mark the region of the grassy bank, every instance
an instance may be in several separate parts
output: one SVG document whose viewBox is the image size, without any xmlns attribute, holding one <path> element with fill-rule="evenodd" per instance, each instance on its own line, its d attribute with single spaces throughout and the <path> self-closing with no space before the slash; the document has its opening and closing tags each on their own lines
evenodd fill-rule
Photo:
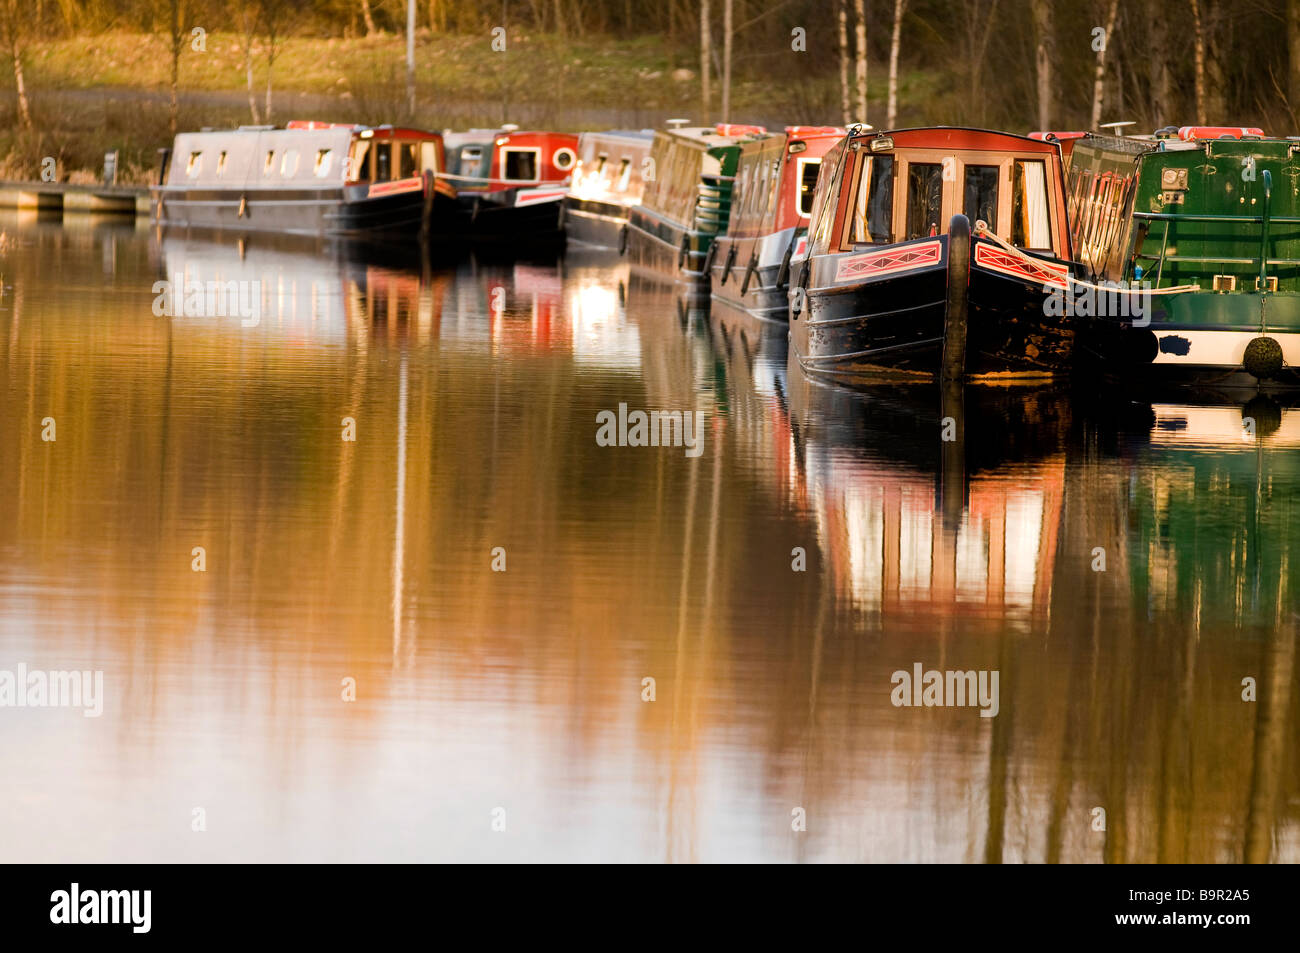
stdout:
<svg viewBox="0 0 1300 953">
<path fill-rule="evenodd" d="M 373 123 L 406 122 L 431 129 L 507 122 L 563 129 L 657 126 L 669 115 L 700 119 L 700 88 L 695 48 L 670 49 L 662 37 L 568 38 L 545 34 L 512 34 L 506 53 L 492 52 L 488 35 L 433 35 L 423 30 L 417 41 L 417 110 L 411 117 L 405 104 L 405 37 L 389 34 L 353 39 L 297 37 L 286 40 L 273 66 L 272 122 L 298 117 Z M 35 129 L 19 131 L 11 70 L 0 70 L 0 178 L 36 179 L 44 156 L 56 157 L 60 180 L 89 181 L 99 172 L 105 151 L 118 149 L 124 181 L 146 182 L 156 162 L 156 150 L 169 144 L 170 61 L 162 38 L 132 33 L 109 33 L 36 44 L 23 56 Z M 768 123 L 837 121 L 838 79 L 809 73 L 816 56 L 781 49 L 747 51 L 733 82 L 733 118 Z M 209 33 L 203 53 L 187 48 L 180 63 L 180 129 L 251 122 L 241 37 Z M 925 102 L 924 111 L 943 108 L 932 76 L 920 72 L 903 77 L 903 102 Z M 258 41 L 253 46 L 255 100 L 263 122 L 267 79 L 266 48 Z M 872 63 L 872 109 L 884 98 L 883 70 Z"/>
</svg>

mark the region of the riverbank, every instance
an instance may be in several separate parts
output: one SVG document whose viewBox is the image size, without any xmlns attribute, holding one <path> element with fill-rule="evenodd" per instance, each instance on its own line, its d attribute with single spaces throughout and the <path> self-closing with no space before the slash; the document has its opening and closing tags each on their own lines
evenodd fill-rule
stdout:
<svg viewBox="0 0 1300 953">
<path fill-rule="evenodd" d="M 522 32 L 508 36 L 506 53 L 492 52 L 490 35 L 434 35 L 423 29 L 417 36 L 417 106 L 413 116 L 406 109 L 404 37 L 393 33 L 357 38 L 294 37 L 285 41 L 272 69 L 271 122 L 297 117 L 368 123 L 407 122 L 430 129 L 510 122 L 567 130 L 659 126 L 670 116 L 701 117 L 698 55 L 692 45 L 672 47 L 661 37 L 568 37 Z M 144 184 L 156 172 L 157 150 L 170 144 L 170 61 L 161 37 L 132 33 L 109 33 L 34 44 L 24 58 L 34 129 L 19 130 L 11 72 L 0 91 L 0 179 L 39 180 L 42 159 L 55 157 L 60 181 L 88 182 L 98 178 L 105 151 L 119 151 L 118 182 Z M 266 121 L 266 50 L 254 42 L 253 115 L 240 36 L 215 32 L 206 36 L 202 53 L 187 48 L 180 62 L 179 127 L 185 129 Z M 751 52 L 740 63 L 732 86 L 733 118 L 777 125 L 788 121 L 838 122 L 838 78 L 807 71 L 809 62 L 824 66 L 820 56 L 777 50 Z M 925 111 L 942 108 L 935 75 L 920 73 L 903 76 L 904 101 L 922 103 Z M 872 63 L 871 104 L 883 98 L 884 68 Z"/>
</svg>

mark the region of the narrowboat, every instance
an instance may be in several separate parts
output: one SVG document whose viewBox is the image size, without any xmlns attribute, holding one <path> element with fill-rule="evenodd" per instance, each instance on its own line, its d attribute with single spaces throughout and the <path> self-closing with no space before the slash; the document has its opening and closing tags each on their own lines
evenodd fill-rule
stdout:
<svg viewBox="0 0 1300 953">
<path fill-rule="evenodd" d="M 712 299 L 749 311 L 758 317 L 786 322 L 788 314 L 787 278 L 792 257 L 805 256 L 807 232 L 822 156 L 847 133 L 844 128 L 789 126 L 784 134 L 742 141 L 726 233 L 717 238 L 706 255 L 706 270 L 710 275 Z"/>
<path fill-rule="evenodd" d="M 569 243 L 596 247 L 617 248 L 625 236 L 629 210 L 641 202 L 644 189 L 643 173 L 647 168 L 653 131 L 643 130 L 581 133 L 578 138 L 578 157 L 569 191 L 564 200 L 564 219 L 566 239 Z"/>
<path fill-rule="evenodd" d="M 518 130 L 511 124 L 502 128 L 443 134 L 448 163 L 438 179 L 454 191 L 454 196 L 439 192 L 434 201 L 430 233 L 435 240 L 521 241 L 560 241 L 563 236 L 563 200 L 568 192 L 568 183 L 577 163 L 578 136 L 572 134 Z"/>
<path fill-rule="evenodd" d="M 1300 386 L 1300 199 L 1294 184 L 1300 179 L 1300 140 L 1267 137 L 1256 127 L 1165 127 L 1149 138 L 1088 135 L 1074 144 L 1069 173 L 1071 221 L 1075 246 L 1092 282 L 1118 286 L 1123 292 L 1111 297 L 1142 302 L 1142 307 L 1091 307 L 1080 340 L 1080 357 L 1106 374 L 1144 385 L 1269 390 Z"/>
<path fill-rule="evenodd" d="M 964 128 L 934 127 L 879 133 L 857 128 L 824 156 L 814 201 L 808 255 L 796 262 L 790 295 L 791 348 L 805 372 L 846 382 L 892 380 L 901 382 L 968 379 L 1010 383 L 1062 376 L 1069 372 L 1074 328 L 1072 319 L 1050 315 L 1049 299 L 1068 288 L 1076 272 L 1066 214 L 1064 170 L 1059 144 L 1012 134 Z"/>
<path fill-rule="evenodd" d="M 708 292 L 709 279 L 704 260 L 716 236 L 726 231 L 741 142 L 750 138 L 768 136 L 765 127 L 733 124 L 719 124 L 713 127 L 678 127 L 656 132 L 649 159 L 653 177 L 647 181 L 641 204 L 630 209 L 626 236 L 621 242 L 633 270 L 651 279 L 685 284 L 692 291 Z"/>
<path fill-rule="evenodd" d="M 157 185 L 152 187 L 155 220 L 159 225 L 291 234 L 417 237 L 432 201 L 445 152 L 440 134 L 407 128 L 293 121 L 284 128 L 246 125 L 233 130 L 178 133 Z"/>
</svg>

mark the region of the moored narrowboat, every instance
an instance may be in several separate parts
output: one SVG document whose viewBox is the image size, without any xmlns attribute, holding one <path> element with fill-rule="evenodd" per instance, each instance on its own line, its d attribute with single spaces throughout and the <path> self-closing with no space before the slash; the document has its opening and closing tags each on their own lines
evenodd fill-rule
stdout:
<svg viewBox="0 0 1300 953">
<path fill-rule="evenodd" d="M 454 190 L 454 197 L 439 191 L 434 204 L 429 234 L 436 240 L 472 239 L 481 241 L 546 242 L 563 239 L 563 200 L 577 162 L 578 137 L 574 134 L 518 130 L 510 124 L 501 128 L 444 134 L 448 168 L 439 174 L 440 181 Z"/>
<path fill-rule="evenodd" d="M 1063 375 L 1069 372 L 1074 329 L 1071 319 L 1050 315 L 1049 298 L 1069 287 L 1076 270 L 1068 228 L 1062 158 L 1058 144 L 1005 133 L 938 126 L 877 134 L 856 128 L 824 157 L 814 200 L 808 255 L 796 262 L 790 297 L 791 348 L 805 372 L 846 382 L 954 380 L 1027 381 Z"/>
<path fill-rule="evenodd" d="M 707 292 L 709 281 L 704 260 L 715 238 L 727 229 L 733 185 L 742 140 L 768 135 L 763 127 L 733 124 L 719 124 L 713 127 L 679 127 L 655 133 L 649 167 L 654 173 L 647 183 L 641 204 L 630 210 L 626 239 L 623 244 L 633 270 L 649 278 L 684 283 L 689 289 Z"/>
<path fill-rule="evenodd" d="M 648 167 L 647 161 L 654 133 L 649 130 L 636 131 L 584 132 L 578 136 L 578 158 L 568 193 L 564 200 L 564 221 L 566 238 L 569 243 L 616 249 L 624 237 L 630 209 L 641 202 L 644 189 L 643 173 Z"/>
<path fill-rule="evenodd" d="M 759 317 L 785 322 L 788 315 L 787 278 L 792 257 L 802 257 L 806 250 L 807 232 L 822 156 L 847 133 L 844 128 L 791 126 L 782 134 L 742 141 L 732 197 L 732 205 L 726 232 L 715 240 L 705 258 L 714 299 L 749 311 Z"/>
<path fill-rule="evenodd" d="M 1257 127 L 1169 127 L 1148 138 L 1089 135 L 1075 144 L 1070 164 L 1070 207 L 1075 246 L 1094 282 L 1116 284 L 1145 305 L 1141 308 L 1093 307 L 1080 340 L 1081 356 L 1104 372 L 1142 385 L 1261 389 L 1300 387 L 1300 199 L 1294 185 L 1300 177 L 1300 140 L 1265 137 Z"/>
<path fill-rule="evenodd" d="M 294 120 L 282 129 L 266 126 L 245 126 L 232 130 L 178 133 L 158 185 L 152 187 L 155 219 L 160 225 L 290 234 L 413 237 L 420 232 L 444 159 L 442 136 L 437 133 L 391 126 L 370 127 Z"/>
</svg>

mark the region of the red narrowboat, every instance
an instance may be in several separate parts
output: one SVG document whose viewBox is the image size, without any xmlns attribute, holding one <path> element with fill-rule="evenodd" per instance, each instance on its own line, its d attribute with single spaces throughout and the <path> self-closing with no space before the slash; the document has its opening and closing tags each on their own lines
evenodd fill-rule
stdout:
<svg viewBox="0 0 1300 953">
<path fill-rule="evenodd" d="M 563 237 L 563 201 L 568 192 L 568 183 L 578 159 L 578 136 L 564 133 L 518 131 L 510 125 L 497 129 L 444 134 L 448 168 L 438 176 L 447 189 L 440 189 L 435 197 L 429 235 L 435 239 L 509 240 L 513 243 L 524 241 L 560 241 Z"/>
<path fill-rule="evenodd" d="M 807 233 L 822 157 L 847 134 L 841 127 L 789 126 L 784 133 L 741 142 L 727 232 L 715 240 L 706 257 L 706 272 L 710 275 L 712 299 L 749 311 L 756 316 L 785 322 L 788 315 L 788 278 L 791 259 L 806 255 Z"/>
<path fill-rule="evenodd" d="M 1048 297 L 1064 292 L 1081 269 L 1073 260 L 1060 144 L 1017 135 L 964 128 L 934 127 L 879 133 L 855 129 L 824 158 L 814 201 L 808 255 L 796 263 L 790 297 L 791 349 L 806 372 L 843 380 L 1028 379 L 1048 377 L 1068 372 L 1074 333 L 1071 321 L 1049 305 Z"/>
</svg>

